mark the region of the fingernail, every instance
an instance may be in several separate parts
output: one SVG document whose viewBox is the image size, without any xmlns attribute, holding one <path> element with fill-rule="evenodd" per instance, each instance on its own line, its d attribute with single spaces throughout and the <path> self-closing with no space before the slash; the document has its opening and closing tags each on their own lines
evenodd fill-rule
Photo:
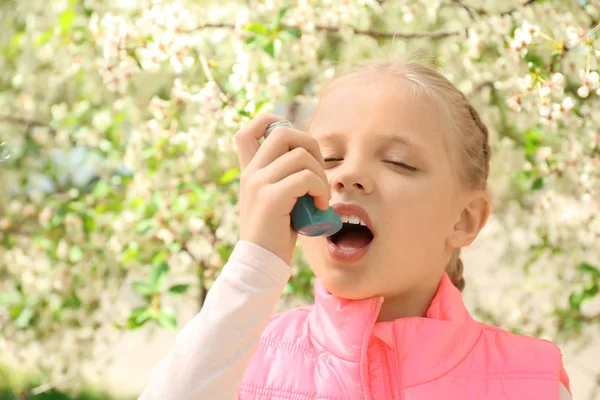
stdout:
<svg viewBox="0 0 600 400">
<path fill-rule="evenodd" d="M 289 121 L 285 120 L 284 121 L 280 121 L 270 124 L 267 128 L 264 134 L 264 136 L 265 138 L 269 136 L 273 129 L 274 129 L 278 126 L 284 126 L 289 128 L 293 128 L 292 124 Z"/>
</svg>

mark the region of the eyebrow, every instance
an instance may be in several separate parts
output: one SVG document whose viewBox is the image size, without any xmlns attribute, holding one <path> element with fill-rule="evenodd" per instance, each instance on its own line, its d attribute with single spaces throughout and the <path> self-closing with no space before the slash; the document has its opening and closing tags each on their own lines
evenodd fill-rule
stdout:
<svg viewBox="0 0 600 400">
<path fill-rule="evenodd" d="M 376 133 L 372 136 L 377 140 L 387 142 L 400 144 L 410 148 L 423 152 L 425 149 L 425 147 L 418 143 L 413 141 L 406 137 L 387 133 Z M 341 141 L 344 134 L 340 132 L 329 132 L 318 137 L 319 140 L 330 141 L 336 142 Z"/>
</svg>

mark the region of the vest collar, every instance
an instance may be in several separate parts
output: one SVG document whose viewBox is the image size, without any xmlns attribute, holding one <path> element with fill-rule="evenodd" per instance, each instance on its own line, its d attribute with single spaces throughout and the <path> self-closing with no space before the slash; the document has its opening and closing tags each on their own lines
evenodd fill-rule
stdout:
<svg viewBox="0 0 600 400">
<path fill-rule="evenodd" d="M 367 347 L 371 340 L 381 340 L 396 358 L 396 365 L 403 386 L 408 387 L 429 381 L 447 373 L 465 358 L 475 344 L 480 334 L 480 325 L 472 319 L 463 302 L 461 293 L 452 283 L 444 272 L 435 296 L 428 309 L 425 317 L 400 318 L 393 321 L 375 323 L 384 299 L 380 297 L 357 300 L 348 300 L 337 297 L 328 292 L 319 280 L 314 281 L 315 304 L 309 317 L 309 326 L 312 337 L 328 351 L 339 358 L 355 362 L 365 362 Z"/>
</svg>

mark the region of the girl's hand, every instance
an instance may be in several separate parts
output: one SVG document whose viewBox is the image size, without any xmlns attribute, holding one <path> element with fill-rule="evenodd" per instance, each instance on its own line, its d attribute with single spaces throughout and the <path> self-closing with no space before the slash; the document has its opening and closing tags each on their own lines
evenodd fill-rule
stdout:
<svg viewBox="0 0 600 400">
<path fill-rule="evenodd" d="M 260 114 L 235 135 L 238 151 L 238 157 L 242 169 L 240 195 L 241 209 L 240 236 L 241 240 L 252 242 L 272 252 L 290 264 L 297 237 L 297 233 L 292 229 L 290 214 L 298 198 L 308 193 L 314 197 L 316 206 L 324 211 L 328 208 L 331 195 L 330 186 L 323 167 L 324 164 L 317 141 L 306 133 L 284 127 L 276 127 L 262 145 L 258 144 L 269 125 L 285 119 L 269 114 Z"/>
</svg>

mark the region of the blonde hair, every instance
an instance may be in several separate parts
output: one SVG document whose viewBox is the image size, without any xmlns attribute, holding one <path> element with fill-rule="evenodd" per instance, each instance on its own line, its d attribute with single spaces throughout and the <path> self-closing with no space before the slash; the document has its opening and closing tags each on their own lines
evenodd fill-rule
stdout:
<svg viewBox="0 0 600 400">
<path fill-rule="evenodd" d="M 491 155 L 488 129 L 465 95 L 451 82 L 433 68 L 421 63 L 410 61 L 368 61 L 341 74 L 323 88 L 319 97 L 322 97 L 330 90 L 333 84 L 344 78 L 366 77 L 372 79 L 376 76 L 384 76 L 401 79 L 409 84 L 412 91 L 415 96 L 423 95 L 433 101 L 446 124 L 452 128 L 458 140 L 457 152 L 450 152 L 451 158 L 461 161 L 453 164 L 457 166 L 457 177 L 460 183 L 468 190 L 486 190 Z M 460 249 L 456 249 L 445 268 L 454 285 L 462 291 L 465 285 L 465 280 L 463 276 L 463 263 L 460 257 Z"/>
</svg>

